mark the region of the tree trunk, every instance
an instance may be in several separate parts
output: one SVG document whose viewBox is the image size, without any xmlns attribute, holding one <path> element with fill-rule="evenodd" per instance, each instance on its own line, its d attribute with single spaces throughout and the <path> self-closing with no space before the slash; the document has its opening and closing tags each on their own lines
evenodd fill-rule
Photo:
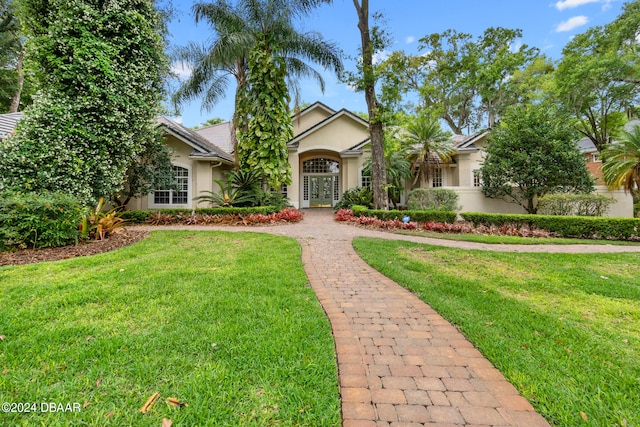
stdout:
<svg viewBox="0 0 640 427">
<path fill-rule="evenodd" d="M 9 109 L 9 113 L 16 113 L 19 109 L 22 89 L 24 84 L 24 76 L 23 65 L 25 53 L 25 48 L 23 43 L 19 43 L 21 48 L 16 67 L 17 75 L 17 89 L 12 97 L 11 102 Z"/>
<path fill-rule="evenodd" d="M 369 128 L 371 140 L 372 164 L 372 181 L 374 201 L 374 208 L 388 210 L 388 200 L 386 188 L 386 170 L 384 156 L 384 132 L 382 120 L 380 116 L 379 106 L 375 91 L 375 79 L 373 67 L 373 45 L 372 47 L 369 25 L 369 7 L 368 0 L 353 0 L 359 18 L 358 27 L 361 34 L 363 74 L 365 93 L 369 117 Z"/>
</svg>

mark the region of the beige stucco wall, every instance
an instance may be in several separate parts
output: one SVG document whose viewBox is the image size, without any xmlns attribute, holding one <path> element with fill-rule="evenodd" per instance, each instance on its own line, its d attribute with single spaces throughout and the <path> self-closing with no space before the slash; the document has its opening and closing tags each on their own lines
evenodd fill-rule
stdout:
<svg viewBox="0 0 640 427">
<path fill-rule="evenodd" d="M 214 167 L 218 163 L 188 158 L 193 148 L 174 137 L 175 136 L 167 135 L 164 143 L 172 150 L 171 160 L 174 165 L 183 167 L 189 170 L 189 185 L 188 198 L 189 202 L 185 204 L 154 205 L 152 195 L 133 200 L 127 205 L 127 209 L 144 209 L 179 208 L 194 209 L 197 207 L 206 207 L 207 205 L 202 203 L 198 204 L 192 198 L 202 195 L 201 191 L 219 191 L 218 185 L 212 182 L 216 179 L 222 179 L 224 171 L 228 170 L 228 166 L 223 165 Z"/>
<path fill-rule="evenodd" d="M 296 136 L 320 122 L 324 120 L 332 114 L 323 108 L 318 106 L 318 107 L 310 109 L 306 111 L 302 114 L 297 116 L 293 118 L 294 135 Z"/>
<path fill-rule="evenodd" d="M 500 199 L 492 199 L 485 197 L 479 187 L 449 187 L 457 192 L 460 197 L 461 212 L 512 213 L 523 214 L 527 212 L 520 205 Z M 633 217 L 633 201 L 630 195 L 621 190 L 615 191 L 610 191 L 605 187 L 596 187 L 596 193 L 610 196 L 616 199 L 616 203 L 611 204 L 605 216 L 612 217 Z"/>
</svg>

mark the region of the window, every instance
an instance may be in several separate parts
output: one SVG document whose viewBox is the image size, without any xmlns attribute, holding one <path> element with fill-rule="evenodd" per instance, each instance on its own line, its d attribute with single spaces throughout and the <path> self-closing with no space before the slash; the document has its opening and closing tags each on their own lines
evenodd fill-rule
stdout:
<svg viewBox="0 0 640 427">
<path fill-rule="evenodd" d="M 437 168 L 433 170 L 433 172 L 432 187 L 436 188 L 437 187 L 442 187 L 443 185 L 442 169 L 441 168 Z"/>
<path fill-rule="evenodd" d="M 282 184 L 280 190 L 281 195 L 285 198 L 288 198 L 288 187 L 286 184 Z"/>
<path fill-rule="evenodd" d="M 339 162 L 333 160 L 321 158 L 311 159 L 303 162 L 303 173 L 315 173 L 330 174 L 339 173 Z"/>
<path fill-rule="evenodd" d="M 183 167 L 174 165 L 173 169 L 177 184 L 177 190 L 156 190 L 153 194 L 153 205 L 183 205 L 189 203 L 189 170 Z"/>
<path fill-rule="evenodd" d="M 593 153 L 592 156 L 592 162 L 599 162 L 601 161 L 599 153 Z"/>
<path fill-rule="evenodd" d="M 359 169 L 360 179 L 360 187 L 365 188 L 371 188 L 372 184 L 372 179 L 370 175 L 368 175 L 364 174 L 364 168 Z"/>
<path fill-rule="evenodd" d="M 480 187 L 481 185 L 481 171 L 479 170 L 473 170 L 473 186 L 476 187 Z"/>
</svg>

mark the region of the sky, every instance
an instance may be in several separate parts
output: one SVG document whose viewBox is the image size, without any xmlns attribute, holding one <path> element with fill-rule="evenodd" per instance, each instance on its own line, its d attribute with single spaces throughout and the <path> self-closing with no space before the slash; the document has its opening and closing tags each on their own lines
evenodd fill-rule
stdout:
<svg viewBox="0 0 640 427">
<path fill-rule="evenodd" d="M 539 48 L 542 53 L 553 59 L 561 59 L 562 49 L 574 36 L 594 26 L 607 24 L 615 19 L 622 11 L 624 0 L 370 0 L 370 13 L 381 12 L 394 42 L 389 51 L 403 50 L 411 54 L 425 53 L 418 49 L 419 39 L 429 34 L 442 32 L 449 29 L 471 34 L 475 40 L 489 27 L 502 27 L 522 30 L 523 36 L 519 43 Z M 333 0 L 332 5 L 324 5 L 299 22 L 297 28 L 301 31 L 318 31 L 324 38 L 337 44 L 346 56 L 353 58 L 357 55 L 360 44 L 360 35 L 357 25 L 357 15 L 352 0 Z M 352 111 L 366 111 L 365 94 L 355 92 L 330 73 L 324 72 L 326 87 L 323 94 L 315 81 L 305 79 L 299 83 L 302 89 L 301 100 L 304 104 L 320 101 L 336 110 L 346 108 Z M 172 46 L 183 46 L 192 41 L 200 43 L 210 39 L 214 35 L 205 23 L 195 24 L 191 10 L 195 1 L 174 2 L 175 16 L 169 25 L 170 37 L 169 41 Z M 229 121 L 232 117 L 235 86 L 232 80 L 226 98 L 209 111 L 202 111 L 200 100 L 182 106 L 177 117 L 173 118 L 189 127 L 196 126 L 215 116 Z M 173 71 L 183 77 L 189 74 L 189 67 L 174 63 Z M 344 68 L 355 70 L 352 60 L 346 59 Z M 384 59 L 385 51 L 378 58 Z"/>
</svg>

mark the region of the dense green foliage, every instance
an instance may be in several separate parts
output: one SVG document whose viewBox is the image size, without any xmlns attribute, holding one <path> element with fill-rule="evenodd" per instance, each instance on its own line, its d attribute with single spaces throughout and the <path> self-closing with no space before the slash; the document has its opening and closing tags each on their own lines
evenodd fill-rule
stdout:
<svg viewBox="0 0 640 427">
<path fill-rule="evenodd" d="M 543 104 L 536 104 L 528 106 L 513 106 L 505 114 L 500 124 L 491 134 L 484 161 L 481 167 L 482 191 L 489 198 L 501 198 L 520 205 L 529 213 L 537 213 L 537 199 L 547 194 L 569 192 L 587 193 L 593 191 L 593 182 L 586 168 L 583 157 L 575 143 L 576 134 L 565 117 L 554 106 Z"/>
<path fill-rule="evenodd" d="M 142 210 L 132 210 L 121 212 L 120 217 L 124 219 L 129 223 L 144 223 L 155 214 L 159 213 L 167 215 L 188 217 L 193 213 L 205 215 L 237 215 L 241 216 L 253 214 L 262 214 L 266 215 L 280 211 L 281 208 L 277 206 L 261 206 L 257 207 L 230 207 L 208 208 L 198 208 L 194 210 L 188 209 L 178 209 L 180 208 L 170 209 Z"/>
<path fill-rule="evenodd" d="M 638 105 L 640 90 L 640 67 L 637 35 L 640 22 L 640 3 L 636 0 L 627 3 L 624 7 L 623 13 L 614 21 L 604 26 L 593 27 L 575 37 L 564 47 L 562 59 L 555 73 L 555 93 L 567 110 L 573 113 L 578 120 L 578 130 L 593 142 L 598 150 L 602 151 L 616 136 L 624 124 L 626 118 L 625 113 Z"/>
<path fill-rule="evenodd" d="M 24 61 L 25 51 L 25 43 L 19 18 L 17 14 L 17 0 L 0 0 L 0 113 L 20 111 L 31 102 L 31 86 L 29 81 L 25 81 Z"/>
<path fill-rule="evenodd" d="M 57 262 L 0 268 L 0 321 L 3 373 L 0 377 L 0 400 L 8 402 L 80 402 L 81 412 L 2 413 L 2 425 L 42 425 L 57 427 L 85 425 L 159 427 L 165 417 L 176 426 L 340 426 L 340 406 L 335 349 L 330 324 L 310 286 L 301 264 L 299 243 L 292 239 L 264 234 L 191 231 L 156 231 L 142 241 L 118 251 Z M 161 396 L 145 416 L 138 411 L 155 391 Z M 173 397 L 186 404 L 177 408 L 166 401 Z"/>
<path fill-rule="evenodd" d="M 460 210 L 459 201 L 459 196 L 455 190 L 439 188 L 417 188 L 408 193 L 407 200 L 407 206 L 409 210 L 433 210 L 454 212 Z"/>
<path fill-rule="evenodd" d="M 344 192 L 339 202 L 334 205 L 334 210 L 342 209 L 346 209 L 350 208 L 354 205 L 358 205 L 363 206 L 369 208 L 373 208 L 373 193 L 370 187 L 356 187 L 347 190 Z"/>
<path fill-rule="evenodd" d="M 538 213 L 542 215 L 563 215 L 586 216 L 603 216 L 611 204 L 617 202 L 613 197 L 597 194 L 551 194 L 541 197 L 538 201 Z"/>
<path fill-rule="evenodd" d="M 110 197 L 123 188 L 126 172 L 136 155 L 143 151 L 145 142 L 155 139 L 157 131 L 154 120 L 160 111 L 165 75 L 168 69 L 163 40 L 163 24 L 152 0 L 122 0 L 103 2 L 65 0 L 53 3 L 45 0 L 25 0 L 20 2 L 23 24 L 29 39 L 27 48 L 38 91 L 33 104 L 17 127 L 17 135 L 6 139 L 0 145 L 0 188 L 16 187 L 24 191 L 41 190 L 56 190 L 72 194 L 84 203 L 94 204 L 101 196 Z"/>
<path fill-rule="evenodd" d="M 419 97 L 421 107 L 443 119 L 454 133 L 459 134 L 493 126 L 506 107 L 527 98 L 534 89 L 523 83 L 523 73 L 539 58 L 539 50 L 516 42 L 522 35 L 522 30 L 497 27 L 486 29 L 483 34 L 474 40 L 471 34 L 463 33 L 453 29 L 427 35 L 420 39 L 419 50 L 425 54 L 410 55 L 402 51 L 393 52 L 378 68 L 382 85 L 382 98 L 392 105 L 405 109 L 402 97 L 407 93 L 416 93 Z"/>
<path fill-rule="evenodd" d="M 246 132 L 238 130 L 238 160 L 240 169 L 249 170 L 261 170 L 268 184 L 273 188 L 278 188 L 282 185 L 291 184 L 291 167 L 288 161 L 287 142 L 293 138 L 293 127 L 288 107 L 289 98 L 288 91 L 285 81 L 286 71 L 284 59 L 273 55 L 271 44 L 275 43 L 271 36 L 264 35 L 264 39 L 258 40 L 249 54 L 248 63 L 249 70 L 248 79 L 249 86 L 247 103 L 249 115 Z"/>
<path fill-rule="evenodd" d="M 84 212 L 74 197 L 60 193 L 35 192 L 27 193 L 8 193 L 0 194 L 0 250 L 30 248 L 54 247 L 77 243 L 79 235 L 79 228 Z"/>
<path fill-rule="evenodd" d="M 575 237 L 589 239 L 595 238 L 600 239 L 637 240 L 640 236 L 640 218 L 617 218 L 599 217 L 557 216 L 510 214 L 476 213 L 466 212 L 460 214 L 464 219 L 472 222 L 476 225 L 506 225 L 523 226 L 542 229 L 555 233 L 562 237 Z"/>
<path fill-rule="evenodd" d="M 572 254 L 512 253 L 462 250 L 389 240 L 358 238 L 353 245 L 364 260 L 388 277 L 407 288 L 458 328 L 553 426 L 562 427 L 634 426 L 640 424 L 640 366 L 637 362 L 640 355 L 640 255 L 636 253 L 620 254 Z"/>
<path fill-rule="evenodd" d="M 452 212 L 431 210 L 379 210 L 369 209 L 362 206 L 354 205 L 351 208 L 355 216 L 360 216 L 373 217 L 382 220 L 402 220 L 404 216 L 409 216 L 411 222 L 427 222 L 452 223 L 456 221 L 457 217 L 456 212 Z"/>
<path fill-rule="evenodd" d="M 621 139 L 615 143 L 608 146 L 603 153 L 604 164 L 602 168 L 603 176 L 609 188 L 617 189 L 621 187 L 632 194 L 636 200 L 640 195 L 640 126 L 634 126 L 631 132 L 623 131 Z"/>
</svg>

